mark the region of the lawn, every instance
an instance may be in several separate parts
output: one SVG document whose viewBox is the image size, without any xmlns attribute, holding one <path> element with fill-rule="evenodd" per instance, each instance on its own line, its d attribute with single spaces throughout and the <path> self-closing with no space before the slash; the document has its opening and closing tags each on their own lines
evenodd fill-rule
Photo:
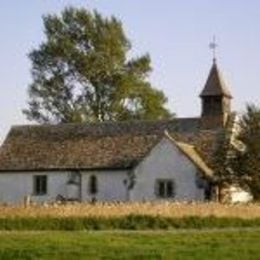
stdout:
<svg viewBox="0 0 260 260">
<path fill-rule="evenodd" d="M 89 260 L 94 259 L 131 259 L 140 260 L 145 259 L 149 260 L 156 259 L 197 259 L 201 260 L 206 259 L 214 260 L 233 259 L 253 259 L 255 260 L 260 259 L 260 232 L 256 230 L 239 230 L 233 230 L 197 231 L 193 230 L 189 231 L 165 231 L 150 231 L 134 232 L 122 231 L 78 232 L 50 232 L 46 231 L 16 232 L 0 232 L 0 259 L 66 259 L 85 259 Z"/>
</svg>

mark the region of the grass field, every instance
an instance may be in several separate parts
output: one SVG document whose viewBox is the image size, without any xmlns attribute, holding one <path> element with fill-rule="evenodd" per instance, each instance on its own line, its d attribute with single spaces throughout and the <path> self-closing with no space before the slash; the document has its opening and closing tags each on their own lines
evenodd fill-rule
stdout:
<svg viewBox="0 0 260 260">
<path fill-rule="evenodd" d="M 0 246 L 0 260 L 17 259 L 43 259 L 65 259 L 73 260 L 84 259 L 88 260 L 97 259 L 126 259 L 143 260 L 164 259 L 183 260 L 187 259 L 198 260 L 248 259 L 260 260 L 260 204 L 233 205 L 212 203 L 181 203 L 159 202 L 146 202 L 144 203 L 122 203 L 70 204 L 64 205 L 50 204 L 24 206 L 20 205 L 14 206 L 0 205 Z"/>
<path fill-rule="evenodd" d="M 4 232 L 0 233 L 0 259 L 69 259 L 85 259 L 89 260 L 96 259 L 131 259 L 140 260 L 145 259 L 149 260 L 158 259 L 164 259 L 183 260 L 188 259 L 199 260 L 208 259 L 212 260 L 238 259 L 245 260 L 249 259 L 256 260 L 260 259 L 260 232 L 251 230 L 236 230 L 222 231 L 216 230 L 214 231 L 192 231 L 170 232 L 151 231 L 141 232 L 83 232 Z"/>
</svg>

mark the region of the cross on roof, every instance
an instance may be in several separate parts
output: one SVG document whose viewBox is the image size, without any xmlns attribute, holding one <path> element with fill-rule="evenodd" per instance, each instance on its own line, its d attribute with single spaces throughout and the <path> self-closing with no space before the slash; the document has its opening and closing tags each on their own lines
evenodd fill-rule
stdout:
<svg viewBox="0 0 260 260">
<path fill-rule="evenodd" d="M 216 42 L 216 38 L 217 37 L 213 36 L 213 40 L 214 41 L 210 42 L 209 47 L 212 51 L 213 53 L 213 61 L 215 64 L 216 60 L 216 50 L 218 46 L 218 44 Z"/>
</svg>

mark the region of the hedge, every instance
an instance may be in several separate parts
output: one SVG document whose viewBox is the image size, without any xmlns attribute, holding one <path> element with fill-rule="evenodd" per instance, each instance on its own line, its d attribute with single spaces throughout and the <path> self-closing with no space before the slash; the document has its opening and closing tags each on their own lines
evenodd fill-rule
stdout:
<svg viewBox="0 0 260 260">
<path fill-rule="evenodd" d="M 103 217 L 39 217 L 24 217 L 4 218 L 0 218 L 0 230 L 55 230 L 59 231 L 86 230 L 157 230 L 186 229 L 202 229 L 206 228 L 210 229 L 215 228 L 245 228 L 256 227 L 260 228 L 260 218 L 252 219 L 230 218 L 223 217 L 223 218 L 211 216 L 209 217 L 199 217 L 195 216 L 193 217 L 171 218 L 158 216 L 136 215 L 130 215 L 122 217 L 111 217 L 107 218 Z"/>
</svg>

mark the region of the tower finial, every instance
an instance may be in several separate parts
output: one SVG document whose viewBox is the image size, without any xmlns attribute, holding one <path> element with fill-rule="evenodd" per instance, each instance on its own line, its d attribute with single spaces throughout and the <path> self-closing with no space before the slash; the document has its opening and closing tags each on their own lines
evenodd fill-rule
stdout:
<svg viewBox="0 0 260 260">
<path fill-rule="evenodd" d="M 216 61 L 216 50 L 218 46 L 217 42 L 216 44 L 216 38 L 214 34 L 213 39 L 213 40 L 214 41 L 210 42 L 209 47 L 212 51 L 213 53 L 213 62 L 215 65 Z"/>
</svg>

